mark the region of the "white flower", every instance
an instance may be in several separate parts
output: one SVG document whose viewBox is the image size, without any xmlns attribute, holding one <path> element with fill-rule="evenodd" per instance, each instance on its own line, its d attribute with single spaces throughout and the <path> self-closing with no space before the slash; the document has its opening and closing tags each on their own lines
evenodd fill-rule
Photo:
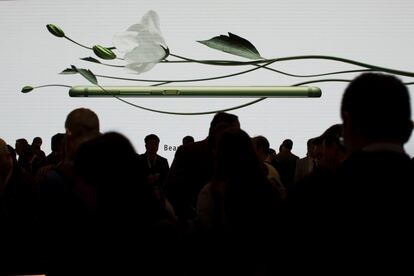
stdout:
<svg viewBox="0 0 414 276">
<path fill-rule="evenodd" d="M 124 54 L 124 59 L 127 63 L 126 67 L 139 73 L 146 72 L 153 68 L 156 64 L 167 56 L 166 50 L 168 48 L 163 38 L 162 39 L 159 23 L 159 18 L 156 12 L 151 10 L 146 13 L 138 24 L 133 25 L 127 29 L 127 31 L 114 36 L 113 41 L 114 45 L 119 52 Z"/>
</svg>

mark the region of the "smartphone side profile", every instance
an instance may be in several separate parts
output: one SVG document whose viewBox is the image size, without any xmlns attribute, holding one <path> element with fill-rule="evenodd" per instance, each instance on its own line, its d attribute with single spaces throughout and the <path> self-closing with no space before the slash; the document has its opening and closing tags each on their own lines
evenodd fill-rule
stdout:
<svg viewBox="0 0 414 276">
<path fill-rule="evenodd" d="M 110 97 L 114 96 L 125 97 L 321 97 L 322 92 L 319 87 L 301 86 L 155 86 L 106 86 L 102 87 L 96 86 L 73 86 L 69 91 L 69 95 L 72 97 Z"/>
</svg>

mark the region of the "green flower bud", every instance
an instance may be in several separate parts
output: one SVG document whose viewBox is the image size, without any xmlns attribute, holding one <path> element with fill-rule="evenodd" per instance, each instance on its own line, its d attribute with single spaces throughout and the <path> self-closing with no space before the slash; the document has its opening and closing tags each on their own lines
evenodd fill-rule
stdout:
<svg viewBox="0 0 414 276">
<path fill-rule="evenodd" d="M 111 50 L 107 48 L 100 45 L 95 45 L 94 47 L 93 45 L 93 50 L 96 55 L 101 58 L 104 59 L 110 60 L 111 59 L 115 59 L 116 57 L 115 53 Z"/>
<path fill-rule="evenodd" d="M 45 27 L 47 27 L 48 31 L 52 34 L 57 37 L 63 37 L 65 36 L 64 32 L 61 28 L 57 26 L 52 24 L 49 24 Z"/>
<path fill-rule="evenodd" d="M 34 88 L 31 86 L 24 86 L 21 91 L 23 93 L 27 93 L 33 90 Z"/>
</svg>

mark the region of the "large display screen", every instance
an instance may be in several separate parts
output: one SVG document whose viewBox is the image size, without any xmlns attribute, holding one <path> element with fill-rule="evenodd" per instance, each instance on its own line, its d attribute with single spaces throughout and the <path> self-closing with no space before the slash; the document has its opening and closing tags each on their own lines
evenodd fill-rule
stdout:
<svg viewBox="0 0 414 276">
<path fill-rule="evenodd" d="M 98 113 L 102 132 L 113 131 L 120 132 L 129 138 L 139 153 L 145 152 L 144 137 L 152 132 L 161 138 L 159 154 L 172 161 L 175 151 L 184 136 L 191 135 L 197 140 L 205 139 L 214 111 L 225 110 L 238 116 L 242 127 L 250 136 L 264 135 L 276 151 L 284 139 L 291 138 L 294 143 L 292 152 L 302 157 L 306 154 L 306 140 L 320 134 L 331 125 L 340 122 L 340 102 L 348 80 L 352 80 L 362 70 L 378 67 L 406 72 L 414 72 L 413 48 L 414 2 L 409 0 L 335 0 L 331 1 L 283 0 L 227 1 L 209 0 L 160 0 L 142 1 L 120 0 L 116 1 L 98 0 L 81 1 L 25 0 L 0 0 L 0 35 L 1 39 L 0 62 L 1 69 L 0 96 L 0 137 L 13 146 L 17 138 L 25 138 L 30 142 L 36 135 L 43 138 L 45 153 L 50 152 L 50 139 L 55 133 L 64 132 L 64 121 L 70 111 L 79 107 L 88 107 Z M 168 85 L 213 86 L 289 86 L 306 82 L 323 90 L 321 98 L 202 98 L 158 97 L 120 98 L 124 101 L 111 97 L 96 98 L 69 97 L 69 87 L 79 85 L 92 85 L 83 74 L 60 74 L 64 69 L 89 69 L 101 86 L 160 85 L 169 80 Z M 99 45 L 114 52 L 118 58 L 125 58 L 124 54 L 113 48 L 116 38 L 134 24 L 142 23 L 142 19 L 150 10 L 158 15 L 160 35 L 170 53 L 166 62 L 161 62 L 141 73 L 125 68 L 126 59 L 102 59 L 90 48 Z M 410 156 L 414 156 L 414 137 L 404 146 Z M 414 82 L 410 74 L 397 74 L 406 83 Z M 219 46 L 206 42 L 222 35 Z M 266 58 L 268 63 L 239 64 Z M 38 87 L 28 93 L 20 92 L 24 86 Z M 216 48 L 226 46 L 230 54 Z M 65 37 L 59 37 L 59 31 L 64 32 Z M 216 61 L 208 64 L 198 61 Z"/>
</svg>

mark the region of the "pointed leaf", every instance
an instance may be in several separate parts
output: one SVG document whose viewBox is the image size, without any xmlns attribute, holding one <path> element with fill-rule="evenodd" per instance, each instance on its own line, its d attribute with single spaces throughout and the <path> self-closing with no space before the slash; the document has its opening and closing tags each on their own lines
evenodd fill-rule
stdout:
<svg viewBox="0 0 414 276">
<path fill-rule="evenodd" d="M 242 46 L 258 56 L 259 57 L 261 58 L 260 54 L 253 44 L 246 39 L 243 38 L 234 34 L 229 32 L 228 34 L 229 34 L 230 39 L 234 40 L 237 44 L 242 45 Z"/>
<path fill-rule="evenodd" d="M 22 93 L 27 93 L 33 90 L 34 88 L 31 86 L 24 86 L 21 90 Z"/>
<path fill-rule="evenodd" d="M 77 71 L 71 68 L 67 68 L 60 73 L 61 74 L 74 74 L 78 73 Z"/>
<path fill-rule="evenodd" d="M 262 59 L 258 51 L 252 43 L 247 40 L 229 32 L 229 36 L 223 35 L 217 36 L 212 38 L 208 40 L 200 41 L 196 41 L 207 46 L 214 49 L 218 50 L 235 55 L 251 59 Z"/>
<path fill-rule="evenodd" d="M 86 58 L 81 58 L 81 60 L 82 60 L 95 63 L 102 63 L 100 61 L 92 57 L 84 57 Z"/>
<path fill-rule="evenodd" d="M 72 65 L 71 64 L 72 69 L 79 73 L 80 74 L 90 82 L 93 84 L 98 85 L 98 82 L 96 77 L 93 72 L 92 72 L 88 69 L 77 68 L 76 66 Z"/>
<path fill-rule="evenodd" d="M 108 60 L 115 59 L 116 57 L 115 53 L 111 50 L 107 48 L 100 45 L 95 45 L 94 47 L 93 45 L 93 50 L 96 55 L 101 58 L 104 59 Z"/>
<path fill-rule="evenodd" d="M 49 32 L 55 36 L 58 37 L 64 37 L 65 35 L 63 30 L 59 27 L 53 24 L 47 24 L 46 26 Z"/>
</svg>

